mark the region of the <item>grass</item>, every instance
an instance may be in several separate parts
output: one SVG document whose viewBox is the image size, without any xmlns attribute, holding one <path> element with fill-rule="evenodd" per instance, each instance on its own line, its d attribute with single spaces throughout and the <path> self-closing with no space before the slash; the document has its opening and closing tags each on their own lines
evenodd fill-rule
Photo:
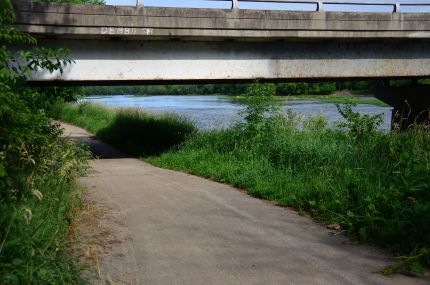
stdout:
<svg viewBox="0 0 430 285">
<path fill-rule="evenodd" d="M 309 213 L 320 223 L 337 224 L 354 240 L 372 243 L 390 250 L 400 258 L 400 266 L 386 269 L 385 273 L 390 273 L 402 267 L 418 272 L 422 270 L 421 265 L 430 265 L 430 132 L 423 126 L 416 126 L 405 132 L 381 133 L 374 131 L 375 118 L 346 112 L 347 124 L 337 128 L 328 128 L 326 119 L 322 117 L 308 119 L 301 122 L 292 113 L 287 116 L 275 115 L 271 117 L 260 116 L 256 121 L 258 125 L 240 124 L 227 130 L 195 131 L 189 121 L 169 115 L 153 115 L 133 109 L 112 110 L 96 105 L 67 105 L 61 113 L 61 118 L 93 131 L 104 141 L 113 142 L 123 150 L 128 150 L 129 146 L 142 146 L 139 150 L 132 148 L 131 152 L 158 166 L 183 171 L 240 187 L 255 197 L 275 201 L 280 205 L 287 206 Z M 156 150 L 149 144 L 149 151 L 145 149 L 148 144 L 146 137 L 150 134 L 159 138 L 150 143 L 159 143 L 161 139 L 171 135 L 163 136 L 159 133 L 181 133 L 176 139 Z M 124 129 L 107 135 L 107 130 Z M 123 123 L 117 124 L 118 116 L 123 116 Z M 144 136 L 135 136 L 132 132 L 148 134 Z"/>
<path fill-rule="evenodd" d="M 360 99 L 359 96 L 347 95 L 338 95 L 335 94 L 331 95 L 318 95 L 312 96 L 314 95 L 292 96 L 289 100 L 294 100 L 315 101 L 328 103 L 341 104 L 351 103 L 354 104 L 365 104 L 377 106 L 382 107 L 387 107 L 388 105 L 376 98 L 372 98 Z"/>
<path fill-rule="evenodd" d="M 282 103 L 286 103 L 291 100 L 312 101 L 322 102 L 326 103 L 343 104 L 347 103 L 360 104 L 365 104 L 377 106 L 382 107 L 387 107 L 388 105 L 376 98 L 361 99 L 357 96 L 346 94 L 347 95 L 339 94 L 334 94 L 330 95 L 305 95 L 283 96 L 276 96 L 275 99 L 278 102 Z M 241 103 L 245 103 L 247 99 L 246 95 L 240 95 L 236 96 L 226 96 L 224 97 L 234 102 Z"/>
<path fill-rule="evenodd" d="M 68 246 L 73 238 L 69 226 L 80 206 L 80 196 L 74 184 L 68 183 L 57 183 L 55 175 L 45 178 L 43 184 L 36 185 L 44 195 L 41 201 L 36 196 L 26 201 L 26 207 L 1 209 L 1 211 L 12 211 L 11 227 L 7 229 L 9 233 L 8 238 L 2 248 L 3 259 L 1 272 L 2 280 L 9 284 L 30 284 L 34 282 L 39 282 L 45 284 L 80 284 L 84 282 L 79 276 L 79 269 Z M 11 261 L 9 257 L 14 257 Z"/>
</svg>

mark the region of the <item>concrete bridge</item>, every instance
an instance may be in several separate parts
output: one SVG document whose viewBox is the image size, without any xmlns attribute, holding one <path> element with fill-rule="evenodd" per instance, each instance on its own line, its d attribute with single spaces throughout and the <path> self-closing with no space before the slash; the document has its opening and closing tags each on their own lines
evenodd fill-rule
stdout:
<svg viewBox="0 0 430 285">
<path fill-rule="evenodd" d="M 257 78 L 271 80 L 359 78 L 384 78 L 425 77 L 430 76 L 430 13 L 401 13 L 402 5 L 394 4 L 391 13 L 366 13 L 271 11 L 241 10 L 139 7 L 125 7 L 21 2 L 15 1 L 18 28 L 37 37 L 44 46 L 57 46 L 69 48 L 75 61 L 63 74 L 42 72 L 35 75 L 31 80 L 40 81 L 69 81 L 79 83 L 89 83 L 135 81 L 140 83 L 158 81 L 198 81 L 253 80 Z M 318 9 L 335 1 L 319 2 Z"/>
<path fill-rule="evenodd" d="M 424 7 L 425 3 L 412 1 L 381 3 L 352 0 L 357 6 L 382 5 L 390 7 L 389 13 L 339 12 L 325 12 L 324 8 L 334 4 L 350 3 L 351 1 L 329 0 L 325 1 L 291 0 L 252 0 L 258 2 L 302 3 L 313 6 L 314 11 L 291 11 L 251 10 L 239 9 L 243 1 L 237 0 L 230 1 L 232 9 L 203 9 L 146 7 L 138 0 L 139 7 L 129 7 L 42 3 L 15 0 L 16 27 L 37 37 L 40 45 L 67 48 L 71 50 L 74 63 L 66 68 L 64 73 L 41 71 L 35 74 L 30 81 L 40 84 L 123 84 L 212 82 L 266 80 L 271 81 L 323 80 L 377 78 L 417 78 L 430 77 L 430 13 L 402 13 L 412 6 Z M 420 105 L 430 106 L 429 96 L 420 96 Z M 426 93 L 428 89 L 420 87 L 420 93 Z"/>
</svg>

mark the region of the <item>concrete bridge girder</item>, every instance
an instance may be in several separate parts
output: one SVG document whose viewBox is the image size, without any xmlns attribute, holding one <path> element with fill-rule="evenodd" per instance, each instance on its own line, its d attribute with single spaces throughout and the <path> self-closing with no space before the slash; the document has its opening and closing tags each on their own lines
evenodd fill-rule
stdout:
<svg viewBox="0 0 430 285">
<path fill-rule="evenodd" d="M 430 76 L 430 43 L 371 43 L 311 42 L 307 43 L 273 42 L 230 42 L 134 41 L 75 40 L 71 39 L 40 39 L 40 45 L 55 47 L 66 47 L 71 50 L 74 63 L 66 68 L 63 74 L 42 71 L 35 73 L 31 79 L 33 81 L 65 81 L 90 82 L 165 81 L 251 80 L 255 79 L 278 80 L 286 80 L 355 78 L 420 77 Z"/>
</svg>

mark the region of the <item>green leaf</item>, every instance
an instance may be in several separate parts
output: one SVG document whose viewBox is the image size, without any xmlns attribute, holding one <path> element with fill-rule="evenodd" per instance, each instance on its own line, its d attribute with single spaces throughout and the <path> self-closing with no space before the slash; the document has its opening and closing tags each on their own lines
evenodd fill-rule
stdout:
<svg viewBox="0 0 430 285">
<path fill-rule="evenodd" d="M 359 234 L 360 236 L 365 239 L 366 237 L 367 239 L 367 232 L 366 228 L 362 227 L 361 229 L 360 227 Z"/>
<path fill-rule="evenodd" d="M 423 273 L 424 271 L 424 270 L 421 264 L 417 262 L 412 262 L 409 266 L 410 270 L 411 270 L 416 273 Z"/>
<path fill-rule="evenodd" d="M 5 177 L 7 173 L 6 170 L 5 166 L 2 164 L 0 164 L 0 177 Z"/>
<path fill-rule="evenodd" d="M 15 259 L 12 261 L 12 264 L 15 266 L 17 266 L 21 265 L 25 262 L 21 259 L 17 259 L 19 258 Z"/>
</svg>

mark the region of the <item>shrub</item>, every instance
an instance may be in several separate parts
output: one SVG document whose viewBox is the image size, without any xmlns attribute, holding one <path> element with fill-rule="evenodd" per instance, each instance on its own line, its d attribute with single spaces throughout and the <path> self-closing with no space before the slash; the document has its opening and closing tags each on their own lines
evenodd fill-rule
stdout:
<svg viewBox="0 0 430 285">
<path fill-rule="evenodd" d="M 369 137 L 377 132 L 378 128 L 383 121 L 383 114 L 373 115 L 362 115 L 359 113 L 353 111 L 352 107 L 357 106 L 354 104 L 347 104 L 339 105 L 341 104 L 336 104 L 338 111 L 346 121 L 345 123 L 339 123 L 338 126 L 342 128 L 346 128 L 350 136 L 354 139 L 361 140 Z"/>
</svg>

